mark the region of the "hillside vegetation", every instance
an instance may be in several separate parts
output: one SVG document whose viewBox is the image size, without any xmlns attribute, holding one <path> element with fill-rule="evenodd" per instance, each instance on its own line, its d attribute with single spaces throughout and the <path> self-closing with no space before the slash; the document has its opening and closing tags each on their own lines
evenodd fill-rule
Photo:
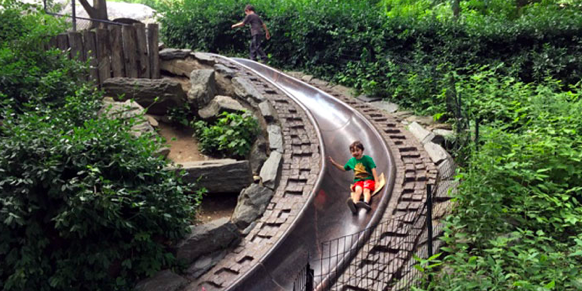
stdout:
<svg viewBox="0 0 582 291">
<path fill-rule="evenodd" d="M 581 149 L 582 4 L 574 0 L 548 1 L 462 0 L 458 1 L 418 0 L 257 0 L 252 3 L 271 30 L 272 38 L 266 45 L 271 65 L 286 69 L 303 70 L 334 82 L 353 87 L 366 93 L 383 97 L 422 114 L 429 114 L 441 121 L 467 125 L 470 135 L 479 119 L 481 134 L 478 147 L 473 143 L 459 144 L 454 153 L 461 167 L 457 177 L 461 186 L 454 199 L 456 206 L 453 214 L 446 219 L 445 247 L 441 256 L 429 263 L 436 267 L 423 269 L 427 276 L 434 272 L 430 290 L 582 290 L 582 184 Z M 188 48 L 225 54 L 247 56 L 248 30 L 233 30 L 229 27 L 243 18 L 244 0 L 185 0 L 163 6 L 163 38 L 169 47 Z"/>
<path fill-rule="evenodd" d="M 98 116 L 102 95 L 92 85 L 81 78 L 87 71 L 87 66 L 67 59 L 56 49 L 45 51 L 44 47 L 51 35 L 64 31 L 65 24 L 31 6 L 19 4 L 13 1 L 0 1 L 0 71 L 0 290 L 131 290 L 138 279 L 155 274 L 159 269 L 176 266 L 175 258 L 171 250 L 171 245 L 188 233 L 200 196 L 174 172 L 164 171 L 167 161 L 153 154 L 160 148 L 160 141 L 147 133 L 137 138 L 128 132 L 139 119 L 113 120 Z"/>
</svg>

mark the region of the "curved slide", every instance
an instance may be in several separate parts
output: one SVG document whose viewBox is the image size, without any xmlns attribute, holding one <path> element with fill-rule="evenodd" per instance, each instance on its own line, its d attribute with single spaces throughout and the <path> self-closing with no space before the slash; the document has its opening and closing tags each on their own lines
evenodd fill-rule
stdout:
<svg viewBox="0 0 582 291">
<path fill-rule="evenodd" d="M 322 243 L 344 236 L 350 235 L 374 225 L 382 216 L 390 197 L 394 183 L 395 169 L 393 158 L 382 137 L 368 120 L 354 109 L 330 95 L 320 90 L 264 65 L 245 59 L 230 59 L 254 72 L 283 91 L 303 108 L 316 124 L 323 146 L 321 153 L 325 155 L 324 167 L 318 188 L 315 189 L 311 199 L 285 236 L 271 248 L 258 265 L 226 289 L 231 290 L 292 290 L 295 277 L 304 265 L 308 253 L 316 275 L 315 285 L 321 290 L 333 282 L 333 278 L 317 277 L 318 274 L 327 274 L 342 262 L 349 262 L 349 257 L 337 258 L 322 268 L 319 263 Z M 347 207 L 346 200 L 349 196 L 349 187 L 353 178 L 353 172 L 343 172 L 332 166 L 327 157 L 331 156 L 342 165 L 351 157 L 348 147 L 354 140 L 360 140 L 365 148 L 364 154 L 371 156 L 376 162 L 378 175 L 383 172 L 386 177 L 386 185 L 372 200 L 372 210 L 367 213 L 361 208 L 356 216 Z M 354 254 L 356 250 L 352 249 L 348 254 Z M 343 270 L 334 270 L 340 273 Z"/>
</svg>

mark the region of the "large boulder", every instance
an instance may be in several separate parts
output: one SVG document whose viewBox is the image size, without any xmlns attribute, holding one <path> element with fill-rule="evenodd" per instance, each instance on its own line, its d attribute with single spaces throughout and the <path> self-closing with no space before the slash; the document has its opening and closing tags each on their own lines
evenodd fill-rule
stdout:
<svg viewBox="0 0 582 291">
<path fill-rule="evenodd" d="M 264 101 L 259 104 L 259 107 L 261 114 L 267 122 L 274 122 L 276 118 L 277 120 L 276 112 L 272 105 L 271 105 L 269 101 Z"/>
<path fill-rule="evenodd" d="M 419 124 L 417 122 L 413 122 L 409 125 L 408 126 L 408 130 L 423 144 L 425 144 L 432 141 L 435 137 L 435 135 L 431 132 L 425 129 Z"/>
<path fill-rule="evenodd" d="M 252 184 L 240 193 L 236 207 L 231 218 L 234 224 L 240 229 L 244 229 L 250 225 L 255 220 L 262 215 L 274 194 L 273 190 L 267 188 L 258 184 Z"/>
<path fill-rule="evenodd" d="M 268 145 L 266 139 L 262 135 L 258 135 L 260 136 L 254 142 L 249 155 L 249 161 L 252 173 L 258 175 L 261 168 L 267 159 L 267 151 Z"/>
<path fill-rule="evenodd" d="M 188 101 L 189 103 L 194 105 L 196 109 L 197 108 L 201 108 L 207 105 L 212 99 L 216 94 L 216 90 L 215 73 L 213 69 L 203 69 L 199 70 L 193 70 L 190 75 L 190 81 L 192 85 L 190 90 L 187 95 Z"/>
<path fill-rule="evenodd" d="M 172 59 L 170 60 L 162 60 L 160 64 L 160 69 L 162 72 L 169 73 L 172 75 L 178 76 L 189 77 L 192 71 L 204 68 L 195 61 L 190 59 Z"/>
<path fill-rule="evenodd" d="M 191 55 L 192 51 L 188 49 L 165 48 L 159 52 L 159 56 L 161 60 L 162 60 L 185 59 Z"/>
<path fill-rule="evenodd" d="M 206 67 L 213 68 L 216 63 L 215 57 L 210 54 L 201 52 L 195 52 L 190 55 L 197 61 L 197 62 Z"/>
<path fill-rule="evenodd" d="M 136 116 L 143 114 L 145 110 L 144 108 L 132 100 L 127 100 L 124 102 L 116 102 L 111 98 L 104 98 L 102 107 L 98 113 L 100 115 L 104 115 L 110 119 L 119 119 L 124 120 L 132 118 L 136 118 Z M 141 119 L 137 119 L 135 124 L 132 127 L 130 133 L 136 137 L 138 137 L 145 133 L 154 133 L 154 129 L 152 125 L 152 121 L 145 115 Z"/>
<path fill-rule="evenodd" d="M 271 189 L 276 189 L 276 183 L 279 169 L 282 162 L 282 154 L 276 151 L 272 151 L 269 157 L 262 167 L 260 172 L 260 176 L 262 181 L 265 186 Z"/>
<path fill-rule="evenodd" d="M 153 23 L 157 23 L 156 11 L 147 5 L 135 3 L 116 2 L 112 1 L 107 1 L 107 14 L 109 19 L 126 18 L 137 20 L 145 24 Z M 78 0 L 75 5 L 76 11 L 76 16 L 82 18 L 91 18 Z M 59 12 L 61 14 L 68 15 L 72 15 L 72 5 L 68 4 L 69 5 L 61 5 L 65 8 Z M 54 3 L 70 3 L 70 1 L 62 1 L 54 1 Z M 42 5 L 42 1 L 38 1 L 41 5 Z"/>
<path fill-rule="evenodd" d="M 232 79 L 232 84 L 234 89 L 235 95 L 243 100 L 247 100 L 250 104 L 257 104 L 261 102 L 267 100 L 251 83 L 240 77 L 236 77 Z"/>
<path fill-rule="evenodd" d="M 278 151 L 283 154 L 283 137 L 281 127 L 277 125 L 268 125 L 267 128 L 269 143 L 270 149 L 273 150 Z"/>
<path fill-rule="evenodd" d="M 217 118 L 220 113 L 224 111 L 231 112 L 242 112 L 247 110 L 242 106 L 239 102 L 234 99 L 230 97 L 226 96 L 216 95 L 210 102 L 207 106 L 198 111 L 198 115 L 203 119 L 212 119 Z"/>
<path fill-rule="evenodd" d="M 184 92 L 178 82 L 169 79 L 121 78 L 110 78 L 104 81 L 103 86 L 106 95 L 113 97 L 117 101 L 119 97 L 123 101 L 133 99 L 142 106 L 148 108 L 148 113 L 164 115 L 170 107 L 181 107 L 185 103 L 186 97 Z"/>
<path fill-rule="evenodd" d="M 186 175 L 183 179 L 188 182 L 195 183 L 199 186 L 204 187 L 211 193 L 237 193 L 252 183 L 252 176 L 249 160 L 239 161 L 232 159 L 224 159 L 220 160 L 198 161 L 182 163 L 181 167 L 171 167 L 170 170 L 186 170 Z"/>
<path fill-rule="evenodd" d="M 438 165 L 440 163 L 450 157 L 450 155 L 439 145 L 432 142 L 428 142 L 424 144 L 424 147 L 429 156 L 434 163 Z"/>
<path fill-rule="evenodd" d="M 189 278 L 197 279 L 213 267 L 225 257 L 227 252 L 226 250 L 218 250 L 206 255 L 200 257 L 190 265 L 190 267 L 186 270 L 186 274 L 187 274 Z"/>
<path fill-rule="evenodd" d="M 387 101 L 378 101 L 374 102 L 370 102 L 369 105 L 376 108 L 384 111 L 389 113 L 393 113 L 397 111 L 398 111 L 399 106 L 397 104 Z"/>
<path fill-rule="evenodd" d="M 232 84 L 232 78 L 236 77 L 236 73 L 234 70 L 227 67 L 221 64 L 216 64 L 214 67 L 215 72 L 215 76 L 217 87 L 217 93 L 220 95 L 235 96 L 234 88 Z"/>
<path fill-rule="evenodd" d="M 221 218 L 199 226 L 191 226 L 191 232 L 185 239 L 178 243 L 176 254 L 177 258 L 187 264 L 190 264 L 200 257 L 211 253 L 215 251 L 225 249 L 239 243 L 241 238 L 238 230 L 234 224 L 227 218 Z"/>
<path fill-rule="evenodd" d="M 159 54 L 161 62 L 160 67 L 161 71 L 176 76 L 180 76 L 189 78 L 193 70 L 208 69 L 213 69 L 214 62 L 209 55 L 201 53 L 194 53 L 190 50 L 184 49 L 176 49 L 168 48 L 162 50 Z"/>
</svg>

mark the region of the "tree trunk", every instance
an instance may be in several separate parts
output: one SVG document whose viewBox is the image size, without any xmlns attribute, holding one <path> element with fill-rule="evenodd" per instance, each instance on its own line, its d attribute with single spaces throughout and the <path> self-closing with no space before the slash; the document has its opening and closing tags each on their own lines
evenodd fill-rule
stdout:
<svg viewBox="0 0 582 291">
<path fill-rule="evenodd" d="M 87 0 L 79 0 L 81 4 L 87 12 L 91 19 L 100 20 L 108 20 L 108 18 L 106 0 L 93 0 L 93 6 L 90 5 Z M 92 23 L 91 28 L 102 27 L 106 26 L 104 25 L 100 25 L 99 26 L 100 22 L 95 21 L 93 22 Z"/>
<path fill-rule="evenodd" d="M 453 0 L 452 5 L 453 14 L 455 18 L 459 18 L 458 17 L 460 14 L 460 0 Z"/>
</svg>

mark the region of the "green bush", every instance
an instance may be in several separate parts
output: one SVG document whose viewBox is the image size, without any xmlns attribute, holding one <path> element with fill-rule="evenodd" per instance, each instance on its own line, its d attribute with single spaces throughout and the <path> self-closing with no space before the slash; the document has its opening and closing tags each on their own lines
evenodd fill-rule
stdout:
<svg viewBox="0 0 582 291">
<path fill-rule="evenodd" d="M 172 107 L 168 108 L 166 115 L 171 123 L 175 127 L 186 127 L 190 126 L 194 123 L 195 119 L 195 114 L 191 109 L 189 103 L 185 103 L 181 106 Z"/>
<path fill-rule="evenodd" d="M 0 287 L 4 290 L 131 290 L 138 279 L 152 275 L 163 267 L 173 267 L 175 259 L 171 250 L 172 244 L 185 235 L 200 200 L 200 193 L 182 181 L 180 176 L 172 171 L 164 171 L 168 161 L 154 156 L 161 143 L 147 134 L 135 138 L 128 130 L 144 116 L 123 120 L 112 120 L 98 117 L 97 111 L 101 106 L 102 95 L 88 84 L 81 82 L 76 74 L 86 69 L 85 65 L 64 59 L 57 50 L 45 52 L 42 45 L 46 40 L 49 27 L 61 27 L 53 19 L 32 10 L 23 11 L 24 6 L 4 1 L 0 16 L 0 124 L 0 262 Z"/>
<path fill-rule="evenodd" d="M 544 84 L 528 85 L 503 77 L 496 77 L 488 71 L 474 75 L 470 80 L 460 81 L 459 89 L 470 99 L 476 100 L 472 105 L 473 114 L 481 114 L 490 120 L 482 129 L 484 142 L 479 152 L 473 153 L 469 164 L 457 178 L 462 182 L 454 200 L 456 204 L 454 214 L 447 218 L 444 241 L 448 242 L 443 260 L 449 271 L 435 274 L 430 290 L 578 290 L 582 287 L 581 272 L 578 267 L 582 261 L 582 170 L 579 166 L 582 159 L 582 139 L 579 135 L 582 119 L 579 113 L 582 108 L 582 86 L 578 85 L 564 92 L 557 82 L 549 80 Z"/>
<path fill-rule="evenodd" d="M 127 123 L 103 118 L 88 120 L 81 126 L 63 127 L 66 122 L 57 115 L 26 114 L 15 124 L 3 127 L 0 142 L 0 219 L 0 258 L 3 263 L 0 269 L 0 276 L 5 290 L 122 290 L 132 286 L 137 278 L 150 275 L 174 262 L 174 257 L 167 247 L 186 234 L 192 217 L 196 198 L 188 195 L 191 190 L 175 173 L 162 170 L 167 162 L 153 155 L 160 146 L 146 137 L 135 138 L 128 132 L 134 120 Z"/>
<path fill-rule="evenodd" d="M 252 115 L 223 112 L 218 120 L 212 124 L 202 121 L 198 121 L 194 123 L 195 135 L 199 141 L 199 146 L 202 152 L 207 154 L 214 155 L 238 158 L 245 158 L 249 153 L 253 143 L 259 132 L 258 122 Z"/>
<path fill-rule="evenodd" d="M 51 35 L 55 35 L 64 28 L 63 23 L 50 16 L 35 12 L 34 6 L 23 4 L 18 4 L 12 1 L 2 1 L 1 5 L 5 7 L 0 13 L 0 120 L 11 113 L 20 113 L 29 109 L 35 110 L 49 106 L 56 108 L 64 106 L 66 102 L 64 96 L 76 95 L 75 90 L 86 83 L 76 76 L 86 72 L 86 66 L 66 59 L 60 51 L 56 50 L 45 51 L 44 47 Z"/>
</svg>

